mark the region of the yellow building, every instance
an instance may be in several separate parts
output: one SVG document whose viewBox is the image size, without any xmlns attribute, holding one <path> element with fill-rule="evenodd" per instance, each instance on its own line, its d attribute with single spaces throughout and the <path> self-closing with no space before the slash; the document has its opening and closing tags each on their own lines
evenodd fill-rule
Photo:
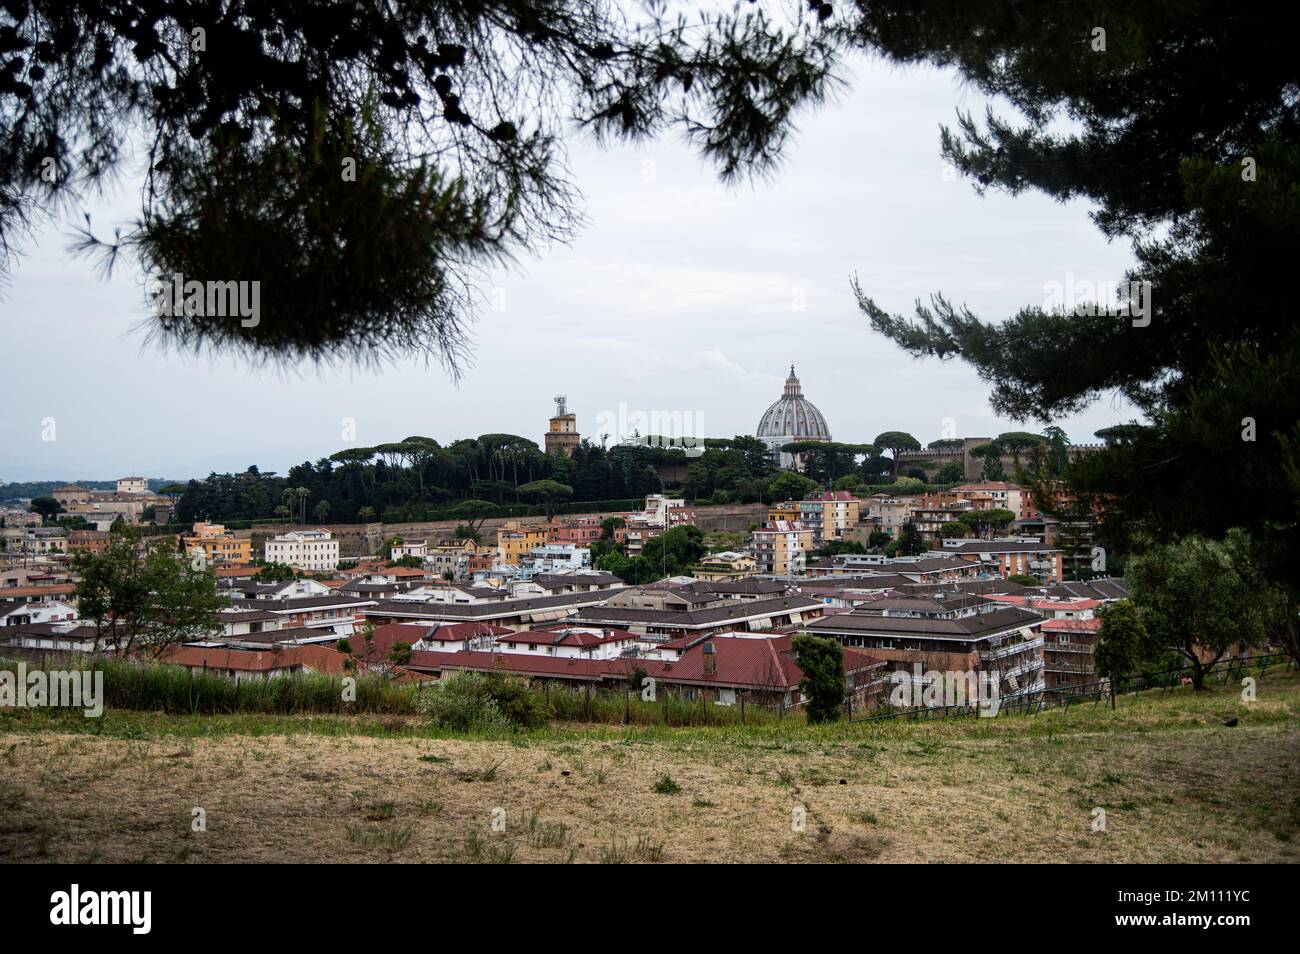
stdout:
<svg viewBox="0 0 1300 954">
<path fill-rule="evenodd" d="M 551 541 L 558 525 L 550 524 L 522 525 L 517 521 L 510 521 L 497 530 L 497 549 L 500 563 L 518 565 L 533 548 L 545 545 Z"/>
<path fill-rule="evenodd" d="M 759 572 L 782 575 L 804 573 L 808 552 L 813 549 L 813 532 L 798 522 L 779 521 L 754 531 L 753 536 L 755 558 Z"/>
<path fill-rule="evenodd" d="M 711 582 L 726 582 L 738 580 L 757 575 L 757 564 L 753 557 L 737 552 L 726 551 L 708 555 L 702 558 L 692 571 L 692 575 L 699 579 Z"/>
<path fill-rule="evenodd" d="M 862 502 L 848 491 L 814 492 L 797 505 L 800 509 L 794 518 L 813 531 L 814 544 L 820 546 L 824 541 L 843 539 L 848 531 L 859 523 Z"/>
<path fill-rule="evenodd" d="M 192 553 L 201 552 L 208 565 L 224 564 L 228 565 L 252 563 L 252 542 L 250 537 L 240 537 L 220 524 L 200 522 L 194 524 L 192 533 L 183 535 L 187 552 Z"/>
</svg>

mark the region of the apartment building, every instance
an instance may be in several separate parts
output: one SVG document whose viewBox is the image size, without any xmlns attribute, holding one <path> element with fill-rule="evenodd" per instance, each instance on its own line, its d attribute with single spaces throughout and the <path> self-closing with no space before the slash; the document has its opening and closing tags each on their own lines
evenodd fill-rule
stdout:
<svg viewBox="0 0 1300 954">
<path fill-rule="evenodd" d="M 705 556 L 697 563 L 693 574 L 699 579 L 711 582 L 732 581 L 754 576 L 757 572 L 757 563 L 751 555 L 733 551 L 724 551 Z"/>
<path fill-rule="evenodd" d="M 188 553 L 192 555 L 201 554 L 207 565 L 238 564 L 249 564 L 252 559 L 252 545 L 250 536 L 246 535 L 241 536 L 227 529 L 224 525 L 206 522 L 198 522 L 193 525 L 192 533 L 182 535 Z"/>
<path fill-rule="evenodd" d="M 520 565 L 530 551 L 551 542 L 559 528 L 558 524 L 550 523 L 526 525 L 512 519 L 497 530 L 497 550 L 499 563 L 515 566 Z"/>
<path fill-rule="evenodd" d="M 984 599 L 1000 604 L 1021 606 L 1044 617 L 1042 626 L 1045 686 L 1050 691 L 1092 683 L 1096 680 L 1093 656 L 1100 621 L 1095 612 L 1104 604 L 1101 599 L 1085 595 L 1040 595 L 1035 590 L 1016 594 L 986 594 Z"/>
<path fill-rule="evenodd" d="M 939 583 L 976 578 L 980 573 L 982 564 L 975 558 L 945 554 L 937 555 L 933 553 L 923 556 L 906 556 L 890 558 L 880 554 L 839 554 L 809 562 L 806 570 L 809 577 L 862 577 L 868 575 L 897 575 L 913 583 Z"/>
<path fill-rule="evenodd" d="M 71 604 L 58 599 L 46 601 L 32 601 L 20 603 L 0 603 L 0 627 L 40 624 L 49 624 L 76 621 L 78 617 L 77 609 Z"/>
<path fill-rule="evenodd" d="M 478 552 L 478 546 L 471 538 L 446 540 L 434 545 L 426 558 L 436 577 L 460 580 L 469 577 L 469 558 Z"/>
<path fill-rule="evenodd" d="M 658 608 L 626 604 L 617 595 L 601 605 L 581 610 L 573 619 L 574 625 L 608 627 L 628 630 L 659 642 L 686 637 L 714 635 L 727 632 L 762 632 L 804 625 L 823 614 L 824 605 L 820 600 L 791 595 L 754 599 L 733 599 L 720 594 L 711 594 L 686 609 L 669 606 Z"/>
<path fill-rule="evenodd" d="M 22 527 L 22 536 L 18 550 L 25 553 L 40 556 L 66 554 L 70 552 L 70 532 L 60 527 Z"/>
<path fill-rule="evenodd" d="M 911 496 L 893 496 L 882 493 L 873 495 L 865 500 L 865 514 L 861 514 L 861 521 L 845 534 L 845 538 L 869 546 L 870 533 L 881 532 L 887 533 L 891 539 L 898 539 L 904 526 L 910 521 L 912 508 L 916 505 L 918 498 Z"/>
<path fill-rule="evenodd" d="M 602 537 L 601 517 L 597 516 L 583 516 L 564 521 L 553 536 L 552 542 L 586 546 Z"/>
<path fill-rule="evenodd" d="M 813 532 L 798 522 L 778 521 L 770 525 L 757 529 L 753 533 L 753 545 L 758 572 L 781 575 L 790 575 L 802 573 L 806 567 L 808 552 L 814 548 Z"/>
<path fill-rule="evenodd" d="M 847 531 L 859 523 L 861 501 L 850 492 L 842 491 L 823 491 L 807 496 L 800 502 L 798 520 L 807 528 L 812 530 L 814 547 L 820 547 L 824 541 L 843 539 Z"/>
<path fill-rule="evenodd" d="M 889 662 L 891 669 L 914 675 L 919 664 L 921 671 L 995 674 L 1001 698 L 1010 698 L 1040 691 L 1045 687 L 1042 626 L 1044 617 L 1021 607 L 1005 606 L 966 594 L 941 592 L 932 597 L 912 597 L 876 600 L 850 612 L 821 617 L 804 627 L 806 632 L 838 639 L 844 646 L 858 648 Z"/>
<path fill-rule="evenodd" d="M 798 666 L 788 636 L 755 637 L 722 635 L 689 639 L 678 656 L 670 661 L 640 658 L 624 655 L 605 658 L 518 651 L 499 652 L 473 651 L 415 653 L 409 668 L 419 672 L 444 674 L 459 671 L 505 671 L 540 682 L 569 687 L 624 685 L 635 668 L 652 677 L 663 692 L 684 698 L 728 706 L 748 701 L 751 705 L 790 708 L 807 702 L 798 688 L 805 675 Z M 846 697 L 855 708 L 872 706 L 884 684 L 877 675 L 883 667 L 880 661 L 850 649 L 844 657 Z M 512 637 L 497 637 L 498 648 Z M 608 638 L 616 642 L 622 637 L 615 631 Z"/>
<path fill-rule="evenodd" d="M 516 599 L 501 591 L 485 590 L 476 595 L 472 587 L 465 601 L 440 599 L 422 591 L 414 591 L 366 610 L 365 619 L 377 625 L 393 624 L 482 623 L 514 628 L 520 628 L 557 622 L 573 616 L 585 608 L 600 606 L 619 590 L 613 588 L 567 592 L 552 596 L 532 596 Z"/>
<path fill-rule="evenodd" d="M 569 544 L 551 543 L 531 549 L 520 563 L 520 576 L 526 580 L 540 574 L 572 573 L 591 567 L 591 554 L 590 549 Z"/>
<path fill-rule="evenodd" d="M 1017 484 L 1001 481 L 989 481 L 985 482 L 964 484 L 950 489 L 947 493 L 969 500 L 974 504 L 978 502 L 978 509 L 995 508 L 1008 510 L 1014 513 L 1019 520 L 1032 516 L 1032 500 L 1029 491 Z"/>
<path fill-rule="evenodd" d="M 339 541 L 333 538 L 331 532 L 324 530 L 298 530 L 279 535 L 267 541 L 264 548 L 265 560 L 269 563 L 284 564 L 303 571 L 331 571 L 337 568 L 339 560 Z"/>
<path fill-rule="evenodd" d="M 686 507 L 684 499 L 667 497 L 661 494 L 646 495 L 644 509 L 640 515 L 629 515 L 633 517 L 641 516 L 647 523 L 668 528 L 693 523 L 694 509 Z"/>
<path fill-rule="evenodd" d="M 910 509 L 909 518 L 918 537 L 927 544 L 938 546 L 940 539 L 939 530 L 946 523 L 959 522 L 963 516 L 976 508 L 971 501 L 951 494 L 923 494 Z"/>
<path fill-rule="evenodd" d="M 956 555 L 976 559 L 980 562 L 984 573 L 999 576 L 1006 579 L 1016 575 L 1035 576 L 1043 585 L 1052 585 L 1061 582 L 1063 575 L 1062 549 L 1030 539 L 1013 538 L 1006 539 L 972 541 L 959 539 L 943 540 L 941 549 L 931 550 L 926 556 Z"/>
<path fill-rule="evenodd" d="M 1094 653 L 1101 622 L 1098 618 L 1080 619 L 1048 618 L 1042 624 L 1045 683 L 1047 690 L 1052 691 L 1089 684 L 1096 681 Z"/>
<path fill-rule="evenodd" d="M 365 613 L 377 605 L 377 600 L 351 596 L 336 592 L 312 579 L 297 579 L 283 583 L 264 585 L 255 584 L 244 587 L 245 597 L 231 600 L 234 607 L 250 610 L 259 610 L 276 615 L 281 621 L 280 629 L 308 628 L 343 636 L 351 635 L 356 627 L 362 623 Z"/>
<path fill-rule="evenodd" d="M 69 533 L 68 546 L 69 552 L 73 554 L 99 554 L 105 551 L 109 544 L 111 535 L 108 531 L 92 530 L 74 530 Z"/>
<path fill-rule="evenodd" d="M 786 501 L 771 504 L 768 509 L 767 524 L 775 523 L 779 521 L 796 522 L 801 519 L 801 503 L 797 501 Z"/>
</svg>

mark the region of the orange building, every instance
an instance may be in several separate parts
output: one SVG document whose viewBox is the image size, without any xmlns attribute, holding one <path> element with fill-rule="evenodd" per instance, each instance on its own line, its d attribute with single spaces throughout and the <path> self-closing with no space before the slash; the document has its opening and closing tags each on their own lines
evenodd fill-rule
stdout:
<svg viewBox="0 0 1300 954">
<path fill-rule="evenodd" d="M 238 536 L 223 525 L 204 522 L 194 523 L 192 533 L 184 535 L 186 549 L 188 553 L 202 552 L 206 563 L 212 565 L 249 564 L 252 559 L 251 538 Z"/>
<path fill-rule="evenodd" d="M 800 501 L 786 501 L 771 504 L 768 510 L 767 523 L 772 524 L 780 521 L 795 522 L 800 520 L 801 508 Z"/>
</svg>

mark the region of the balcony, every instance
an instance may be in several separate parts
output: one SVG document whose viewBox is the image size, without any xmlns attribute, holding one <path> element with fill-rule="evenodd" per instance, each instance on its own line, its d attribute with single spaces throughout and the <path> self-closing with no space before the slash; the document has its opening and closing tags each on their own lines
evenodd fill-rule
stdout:
<svg viewBox="0 0 1300 954">
<path fill-rule="evenodd" d="M 1033 650 L 1043 646 L 1044 642 L 1043 637 L 1039 636 L 1034 638 L 1004 645 L 991 650 L 984 651 L 981 655 L 985 662 L 993 661 L 1024 652 Z"/>
<path fill-rule="evenodd" d="M 1081 643 L 1067 643 L 1047 642 L 1043 645 L 1046 652 L 1063 652 L 1081 654 L 1092 654 L 1094 649 L 1093 644 Z"/>
<path fill-rule="evenodd" d="M 1001 676 L 1004 680 L 1015 676 L 1019 681 L 1019 677 L 1027 673 L 1034 672 L 1039 672 L 1040 674 L 1037 678 L 1037 682 L 1041 682 L 1041 671 L 1045 668 L 1042 660 L 1038 658 L 1034 658 L 1001 673 Z"/>
</svg>

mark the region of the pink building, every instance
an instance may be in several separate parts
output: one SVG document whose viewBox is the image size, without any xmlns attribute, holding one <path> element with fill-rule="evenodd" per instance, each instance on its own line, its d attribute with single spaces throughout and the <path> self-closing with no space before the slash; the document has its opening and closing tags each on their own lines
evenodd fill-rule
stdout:
<svg viewBox="0 0 1300 954">
<path fill-rule="evenodd" d="M 600 523 L 601 518 L 594 516 L 585 516 L 567 520 L 555 531 L 553 542 L 572 544 L 584 547 L 601 538 L 602 530 Z"/>
</svg>

